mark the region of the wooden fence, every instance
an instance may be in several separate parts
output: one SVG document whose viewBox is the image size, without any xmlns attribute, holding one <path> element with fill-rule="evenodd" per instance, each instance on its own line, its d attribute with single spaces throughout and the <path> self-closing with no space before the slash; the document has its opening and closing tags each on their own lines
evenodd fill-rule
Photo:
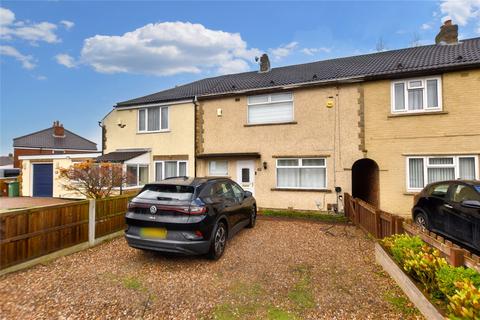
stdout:
<svg viewBox="0 0 480 320">
<path fill-rule="evenodd" d="M 424 241 L 441 252 L 452 266 L 465 266 L 475 269 L 480 272 L 480 257 L 432 232 L 430 232 L 417 226 L 397 215 L 382 211 L 359 199 L 354 198 L 346 192 L 344 198 L 345 207 L 344 211 L 347 218 L 366 232 L 374 236 L 379 239 L 396 234 L 406 233 L 411 235 L 418 236 Z"/>
<path fill-rule="evenodd" d="M 9 211 L 0 214 L 0 270 L 73 246 L 87 242 L 91 245 L 96 244 L 95 239 L 107 236 L 124 229 L 125 225 L 124 215 L 127 209 L 128 201 L 135 196 L 130 192 L 129 194 L 103 199 L 78 201 L 70 203 Z"/>
<path fill-rule="evenodd" d="M 84 242 L 88 240 L 89 200 L 76 202 L 28 209 L 16 210 L 0 214 L 0 269 L 48 254 L 55 251 Z"/>
</svg>

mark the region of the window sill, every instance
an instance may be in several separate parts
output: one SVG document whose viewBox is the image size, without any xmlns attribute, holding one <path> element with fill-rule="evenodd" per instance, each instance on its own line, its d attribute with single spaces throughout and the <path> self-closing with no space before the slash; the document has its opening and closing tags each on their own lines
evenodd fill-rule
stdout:
<svg viewBox="0 0 480 320">
<path fill-rule="evenodd" d="M 420 190 L 416 191 L 406 191 L 402 194 L 404 195 L 411 196 L 417 195 L 416 194 L 422 191 Z"/>
<path fill-rule="evenodd" d="M 398 113 L 394 113 L 387 116 L 387 118 L 394 118 L 401 117 L 416 116 L 435 115 L 444 115 L 448 114 L 448 111 L 423 111 L 421 112 L 414 112 Z"/>
<path fill-rule="evenodd" d="M 171 131 L 172 130 L 167 129 L 169 130 L 165 130 L 151 131 L 137 131 L 137 134 L 148 134 L 163 133 L 167 133 Z"/>
<path fill-rule="evenodd" d="M 332 190 L 330 189 L 316 189 L 298 188 L 271 188 L 271 191 L 278 191 L 303 192 L 313 192 L 328 193 L 332 193 Z"/>
<path fill-rule="evenodd" d="M 298 123 L 295 121 L 290 121 L 288 122 L 284 122 L 272 123 L 268 123 L 250 124 L 244 124 L 244 127 L 248 127 L 263 126 L 283 125 L 293 125 Z"/>
</svg>

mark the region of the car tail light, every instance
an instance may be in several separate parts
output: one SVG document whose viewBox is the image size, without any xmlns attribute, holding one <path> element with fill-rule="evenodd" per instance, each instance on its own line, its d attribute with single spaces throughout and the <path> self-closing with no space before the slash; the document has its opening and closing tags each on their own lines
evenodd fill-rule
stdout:
<svg viewBox="0 0 480 320">
<path fill-rule="evenodd" d="M 194 215 L 198 215 L 206 213 L 207 209 L 207 208 L 203 202 L 199 200 L 193 200 L 190 205 L 189 210 L 189 214 Z"/>
</svg>

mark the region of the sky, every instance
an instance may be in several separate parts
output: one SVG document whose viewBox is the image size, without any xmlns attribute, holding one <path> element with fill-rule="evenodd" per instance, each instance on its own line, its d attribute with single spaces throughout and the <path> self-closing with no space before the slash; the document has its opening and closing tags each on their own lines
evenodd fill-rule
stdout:
<svg viewBox="0 0 480 320">
<path fill-rule="evenodd" d="M 258 70 L 255 58 L 265 52 L 269 55 L 273 67 L 295 64 L 407 47 L 432 44 L 443 20 L 450 18 L 459 25 L 459 38 L 464 39 L 480 36 L 480 0 L 443 0 L 439 1 L 316 1 L 301 2 L 273 1 L 262 2 L 246 1 L 184 2 L 144 1 L 0 1 L 0 156 L 12 152 L 12 139 L 51 126 L 54 120 L 59 120 L 68 129 L 100 144 L 100 130 L 98 123 L 118 102 L 157 92 L 171 87 L 204 78 L 224 74 Z"/>
</svg>

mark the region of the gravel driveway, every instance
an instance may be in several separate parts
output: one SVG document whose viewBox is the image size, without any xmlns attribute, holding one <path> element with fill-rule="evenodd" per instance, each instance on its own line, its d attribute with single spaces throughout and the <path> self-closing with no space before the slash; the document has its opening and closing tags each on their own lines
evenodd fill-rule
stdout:
<svg viewBox="0 0 480 320">
<path fill-rule="evenodd" d="M 259 220 L 255 229 L 245 229 L 229 242 L 224 256 L 220 261 L 212 262 L 201 258 L 177 257 L 166 257 L 129 248 L 122 237 L 96 247 L 23 271 L 0 277 L 0 318 L 5 319 L 121 319 L 333 319 L 400 319 L 417 318 L 418 314 L 391 279 L 374 263 L 373 242 L 353 226 L 282 220 Z"/>
</svg>

